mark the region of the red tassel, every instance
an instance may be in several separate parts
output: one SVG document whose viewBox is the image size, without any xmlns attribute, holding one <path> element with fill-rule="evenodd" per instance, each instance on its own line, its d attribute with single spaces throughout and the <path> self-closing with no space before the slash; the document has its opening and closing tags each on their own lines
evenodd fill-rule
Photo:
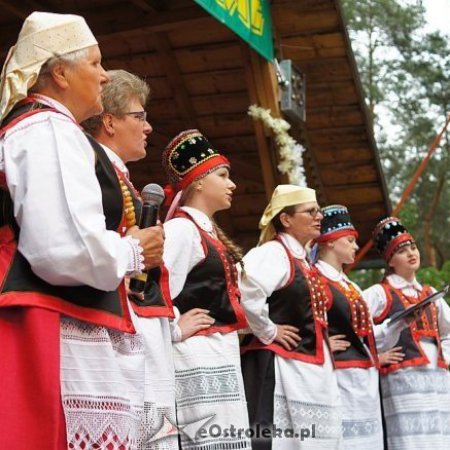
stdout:
<svg viewBox="0 0 450 450">
<path fill-rule="evenodd" d="M 164 204 L 166 206 L 170 206 L 176 194 L 176 192 L 172 185 L 171 184 L 167 184 L 164 188 L 165 199 Z"/>
</svg>

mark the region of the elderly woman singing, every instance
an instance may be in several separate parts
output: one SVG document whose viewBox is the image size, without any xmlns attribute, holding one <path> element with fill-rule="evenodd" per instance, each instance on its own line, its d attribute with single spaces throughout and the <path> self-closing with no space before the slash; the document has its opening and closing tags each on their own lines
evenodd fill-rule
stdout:
<svg viewBox="0 0 450 450">
<path fill-rule="evenodd" d="M 140 231 L 134 226 L 124 235 L 121 228 L 124 212 L 122 191 L 113 167 L 105 153 L 93 147 L 78 123 L 102 111 L 101 96 L 102 88 L 108 77 L 101 64 L 101 54 L 95 38 L 82 17 L 38 12 L 31 14 L 25 21 L 15 46 L 10 51 L 1 74 L 0 133 L 0 328 L 1 352 L 0 399 L 2 406 L 0 425 L 1 447 L 18 450 L 35 448 L 56 449 L 104 448 L 135 449 L 142 407 L 133 401 L 130 393 L 134 388 L 132 374 L 123 364 L 143 351 L 131 317 L 123 283 L 124 276 L 161 263 L 163 237 L 159 227 Z"/>
</svg>

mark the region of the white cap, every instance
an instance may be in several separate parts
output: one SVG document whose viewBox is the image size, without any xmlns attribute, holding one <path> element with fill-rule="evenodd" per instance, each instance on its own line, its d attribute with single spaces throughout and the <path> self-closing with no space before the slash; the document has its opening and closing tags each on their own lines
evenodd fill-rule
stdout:
<svg viewBox="0 0 450 450">
<path fill-rule="evenodd" d="M 1 73 L 0 86 L 1 99 L 0 104 L 0 122 L 5 117 L 15 104 L 27 96 L 28 91 L 35 83 L 42 67 L 49 59 L 96 45 L 97 41 L 83 17 L 69 14 L 60 14 L 41 12 L 33 12 L 25 20 L 18 37 L 17 43 L 9 51 Z"/>
</svg>

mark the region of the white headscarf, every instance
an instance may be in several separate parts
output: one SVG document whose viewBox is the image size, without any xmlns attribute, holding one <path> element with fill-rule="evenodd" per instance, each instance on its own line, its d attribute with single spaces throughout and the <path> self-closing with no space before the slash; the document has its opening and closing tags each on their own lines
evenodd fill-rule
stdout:
<svg viewBox="0 0 450 450">
<path fill-rule="evenodd" d="M 3 67 L 0 80 L 0 91 L 1 95 L 0 108 L 0 123 L 11 110 L 15 104 L 27 96 L 28 91 L 36 82 L 42 66 L 51 58 L 87 48 L 97 44 L 96 40 L 83 17 L 69 14 L 60 14 L 41 12 L 34 12 L 25 19 L 18 37 L 17 44 L 10 49 Z"/>
<path fill-rule="evenodd" d="M 306 187 L 302 187 L 295 185 L 278 185 L 273 192 L 272 197 L 263 214 L 260 220 L 259 225 L 261 232 L 259 240 L 259 244 L 266 242 L 273 238 L 276 233 L 275 229 L 272 223 L 272 219 L 286 207 L 304 203 L 312 202 L 316 202 L 316 195 L 315 190 Z"/>
</svg>

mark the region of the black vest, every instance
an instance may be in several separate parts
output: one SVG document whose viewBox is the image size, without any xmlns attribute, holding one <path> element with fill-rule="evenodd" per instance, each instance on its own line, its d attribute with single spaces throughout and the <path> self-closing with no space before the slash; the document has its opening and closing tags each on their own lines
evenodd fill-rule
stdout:
<svg viewBox="0 0 450 450">
<path fill-rule="evenodd" d="M 219 241 L 209 236 L 206 232 L 196 225 L 195 221 L 186 212 L 182 211 L 176 215 L 191 220 L 196 226 L 200 234 L 205 255 L 205 259 L 196 265 L 188 274 L 183 288 L 179 295 L 173 300 L 173 305 L 177 307 L 181 314 L 195 308 L 209 309 L 209 315 L 215 319 L 215 323 L 210 328 L 196 333 L 205 335 L 217 332 L 228 332 L 244 328 L 247 326 L 244 312 L 240 303 L 240 293 L 237 286 L 237 273 L 234 264 L 226 250 L 225 246 Z"/>
<path fill-rule="evenodd" d="M 342 291 L 324 277 L 324 282 L 326 282 L 331 292 L 332 302 L 327 314 L 328 320 L 328 330 L 329 336 L 345 334 L 345 340 L 349 341 L 351 345 L 345 350 L 334 353 L 335 364 L 337 368 L 362 367 L 376 367 L 378 359 L 369 312 L 365 301 L 360 297 L 351 305 L 349 300 Z M 366 349 L 369 348 L 371 353 L 372 359 Z M 367 347 L 363 346 L 363 340 Z M 352 314 L 352 308 L 355 309 Z"/>
<path fill-rule="evenodd" d="M 275 342 L 266 346 L 254 336 L 247 334 L 242 343 L 242 352 L 264 349 L 270 350 L 284 357 L 319 364 L 324 363 L 323 346 L 323 341 L 326 330 L 326 307 L 329 300 L 326 294 L 322 280 L 316 268 L 309 268 L 303 265 L 300 261 L 295 259 L 289 250 L 280 239 L 280 243 L 286 251 L 291 265 L 291 276 L 289 282 L 283 287 L 273 292 L 271 296 L 266 299 L 269 306 L 269 318 L 276 324 L 294 326 L 298 328 L 301 339 L 296 348 L 290 351 L 285 350 L 281 345 Z"/>
<path fill-rule="evenodd" d="M 136 297 L 132 295 L 129 298 L 133 309 L 138 316 L 145 317 L 169 317 L 173 319 L 174 315 L 169 286 L 169 275 L 167 270 L 163 264 L 162 266 L 153 268 L 147 271 L 147 278 L 144 295 L 142 299 Z M 137 191 L 124 173 L 120 169 L 116 167 L 116 171 L 118 176 L 127 186 L 131 196 L 135 212 L 136 224 L 139 224 L 142 208 L 142 202 Z"/>
<path fill-rule="evenodd" d="M 2 240 L 5 245 L 0 256 L 2 272 L 0 278 L 3 282 L 0 291 L 0 307 L 17 306 L 35 306 L 54 310 L 71 317 L 95 324 L 114 328 L 121 331 L 134 332 L 134 328 L 129 315 L 125 290 L 123 283 L 116 290 L 108 292 L 88 286 L 59 286 L 51 285 L 34 274 L 29 263 L 17 249 L 17 243 L 20 230 L 12 214 L 13 208 L 12 201 L 5 184 L 0 190 L 0 200 L 1 204 L 0 219 Z M 95 171 L 101 187 L 103 207 L 107 229 L 117 231 L 122 221 L 123 211 L 123 197 L 115 170 L 104 150 L 93 138 L 86 135 L 96 155 Z M 16 107 L 13 111 L 2 123 L 2 128 L 6 128 L 10 124 L 35 113 L 39 110 L 48 110 L 57 111 L 44 105 L 33 103 L 27 103 Z"/>
<path fill-rule="evenodd" d="M 382 374 L 388 373 L 404 367 L 418 366 L 425 365 L 429 363 L 428 359 L 421 349 L 420 340 L 421 337 L 429 337 L 433 339 L 438 349 L 438 367 L 448 368 L 442 353 L 438 323 L 438 311 L 436 306 L 432 303 L 425 308 L 420 320 L 414 321 L 400 333 L 400 338 L 395 346 L 401 346 L 405 357 L 400 363 L 383 366 L 380 370 Z M 385 310 L 375 319 L 375 323 L 380 323 L 394 314 L 405 310 L 408 305 L 406 299 L 399 289 L 395 289 L 386 281 L 380 283 L 386 294 L 387 304 Z M 418 302 L 433 292 L 429 286 L 424 286 L 422 293 L 413 303 Z"/>
</svg>

